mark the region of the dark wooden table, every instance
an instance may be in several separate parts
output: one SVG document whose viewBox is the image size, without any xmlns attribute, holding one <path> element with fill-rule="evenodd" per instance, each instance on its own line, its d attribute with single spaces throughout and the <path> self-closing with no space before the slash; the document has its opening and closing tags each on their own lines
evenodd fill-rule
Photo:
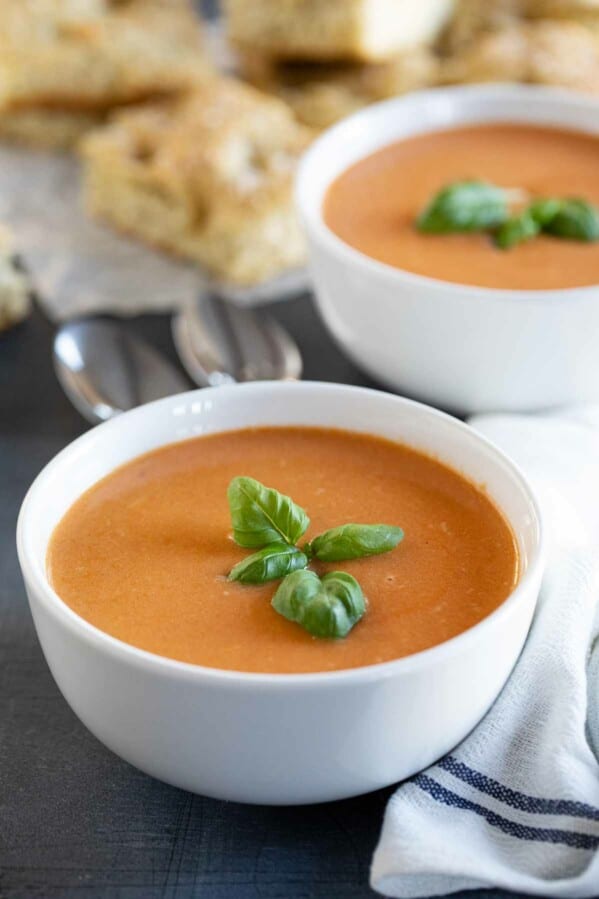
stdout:
<svg viewBox="0 0 599 899">
<path fill-rule="evenodd" d="M 313 807 L 285 808 L 254 807 L 216 801 L 169 787 L 141 773 L 108 751 L 82 726 L 61 697 L 46 666 L 35 635 L 16 558 L 14 532 L 19 505 L 32 479 L 51 457 L 87 427 L 62 394 L 53 374 L 50 356 L 52 328 L 38 311 L 31 320 L 0 338 L 0 898 L 5 899 L 55 899 L 61 897 L 116 899 L 351 899 L 375 896 L 368 886 L 369 865 L 390 789 L 356 799 Z M 305 378 L 364 384 L 369 382 L 331 345 L 308 297 L 277 306 L 274 314 L 295 334 L 305 357 Z M 126 324 L 175 358 L 166 316 L 146 316 Z M 502 896 L 491 890 L 478 896 Z"/>
</svg>

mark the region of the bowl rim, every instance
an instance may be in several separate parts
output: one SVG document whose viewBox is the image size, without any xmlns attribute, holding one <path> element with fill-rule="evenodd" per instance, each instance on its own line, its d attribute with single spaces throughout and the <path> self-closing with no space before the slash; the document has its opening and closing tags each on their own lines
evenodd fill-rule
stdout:
<svg viewBox="0 0 599 899">
<path fill-rule="evenodd" d="M 23 500 L 17 521 L 17 548 L 19 561 L 25 582 L 49 613 L 81 641 L 136 667 L 183 679 L 251 690 L 258 688 L 267 690 L 317 688 L 335 684 L 356 685 L 412 672 L 451 655 L 458 653 L 481 633 L 503 618 L 515 604 L 523 601 L 542 573 L 545 561 L 546 541 L 538 502 L 528 481 L 517 465 L 491 441 L 462 421 L 425 404 L 380 390 L 330 382 L 284 382 L 265 381 L 193 390 L 148 403 L 96 426 L 71 442 L 47 463 L 32 483 Z M 233 391 L 251 394 L 265 391 L 301 391 L 307 394 L 328 390 L 333 394 L 350 393 L 365 400 L 383 396 L 407 409 L 417 409 L 434 420 L 443 421 L 481 445 L 518 485 L 525 495 L 531 510 L 536 541 L 534 549 L 527 558 L 527 566 L 514 588 L 500 605 L 480 621 L 450 639 L 413 654 L 384 662 L 339 670 L 298 673 L 264 673 L 215 668 L 177 660 L 142 649 L 113 636 L 90 623 L 67 605 L 50 585 L 46 574 L 34 560 L 34 551 L 30 545 L 29 524 L 30 510 L 46 488 L 46 482 L 56 468 L 73 454 L 81 454 L 95 439 L 99 429 L 107 435 L 119 430 L 121 419 L 135 417 L 141 419 L 170 404 L 217 394 L 225 397 Z M 169 440 L 157 446 L 165 446 L 178 440 Z M 129 457 L 131 462 L 139 453 Z"/>
<path fill-rule="evenodd" d="M 372 124 L 372 119 L 385 109 L 391 112 L 398 108 L 425 106 L 429 102 L 441 97 L 467 104 L 480 100 L 524 99 L 528 102 L 555 102 L 556 106 L 568 105 L 589 113 L 589 121 L 599 114 L 599 98 L 582 94 L 571 89 L 538 85 L 501 83 L 443 86 L 417 91 L 371 104 L 347 117 L 327 129 L 313 142 L 300 161 L 295 186 L 295 204 L 305 229 L 312 236 L 344 265 L 358 267 L 366 274 L 383 277 L 406 287 L 415 286 L 437 292 L 441 291 L 470 299 L 484 297 L 487 301 L 549 302 L 584 300 L 598 297 L 598 285 L 542 289 L 517 289 L 499 288 L 448 281 L 409 271 L 375 259 L 342 240 L 324 221 L 322 193 L 317 204 L 308 199 L 307 185 L 311 177 L 311 171 L 319 166 L 320 154 L 328 149 L 329 145 L 344 141 L 345 135 L 357 125 Z M 553 127 L 599 135 L 599 129 L 569 126 L 560 121 L 557 113 Z M 354 164 L 380 149 L 390 145 L 394 140 L 388 140 L 356 159 Z M 460 126 L 459 122 L 449 126 L 430 129 L 432 133 Z M 490 121 L 481 113 L 480 124 Z M 347 170 L 345 165 L 334 178 Z M 425 129 L 414 134 L 425 134 L 429 129 Z M 327 189 L 331 185 L 333 178 L 327 182 Z"/>
</svg>

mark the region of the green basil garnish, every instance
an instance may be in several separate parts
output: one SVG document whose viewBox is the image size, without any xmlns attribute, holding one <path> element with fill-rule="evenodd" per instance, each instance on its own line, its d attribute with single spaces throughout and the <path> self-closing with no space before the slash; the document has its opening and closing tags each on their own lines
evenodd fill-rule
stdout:
<svg viewBox="0 0 599 899">
<path fill-rule="evenodd" d="M 307 547 L 308 554 L 321 561 L 333 562 L 353 559 L 385 553 L 395 548 L 403 538 L 404 534 L 401 528 L 382 524 L 371 524 L 367 525 L 349 524 L 331 529 L 316 537 Z"/>
<path fill-rule="evenodd" d="M 228 490 L 228 498 L 233 528 L 233 536 L 238 545 L 251 548 L 264 546 L 282 541 L 292 545 L 296 543 L 309 526 L 309 519 L 304 510 L 298 506 L 288 497 L 250 477 L 237 477 L 231 481 Z"/>
<path fill-rule="evenodd" d="M 305 570 L 295 572 L 287 576 L 280 585 L 271 602 L 276 611 L 289 620 L 297 623 L 314 636 L 322 638 L 344 638 L 365 613 L 365 600 L 359 584 L 351 575 L 343 572 L 333 572 L 326 575 L 321 579 L 314 572 Z"/>
<path fill-rule="evenodd" d="M 300 549 L 296 544 L 310 524 L 307 513 L 289 498 L 249 477 L 235 477 L 228 486 L 228 497 L 235 541 L 241 546 L 260 549 L 236 565 L 228 575 L 229 580 L 247 584 L 260 584 L 283 577 L 271 604 L 281 615 L 299 624 L 316 637 L 344 637 L 364 614 L 365 602 L 361 587 L 352 575 L 342 572 L 333 572 L 321 577 L 307 568 L 310 560 L 339 561 L 385 553 L 395 548 L 405 535 L 400 527 L 381 524 L 348 524 L 326 531 Z"/>
<path fill-rule="evenodd" d="M 261 584 L 271 580 L 282 578 L 294 571 L 305 568 L 309 562 L 306 554 L 295 546 L 280 542 L 272 544 L 261 549 L 236 565 L 229 574 L 229 579 L 238 581 L 243 584 Z"/>
<path fill-rule="evenodd" d="M 562 205 L 562 200 L 555 198 L 542 198 L 533 201 L 528 208 L 534 218 L 543 229 L 549 225 L 559 211 Z"/>
<path fill-rule="evenodd" d="M 502 249 L 509 249 L 518 244 L 536 237 L 541 232 L 541 225 L 533 214 L 531 209 L 527 208 L 518 215 L 510 217 L 501 225 L 496 234 L 495 238 L 495 242 L 498 247 Z"/>
<path fill-rule="evenodd" d="M 518 215 L 510 218 L 500 227 L 495 236 L 495 242 L 501 249 L 508 249 L 521 242 L 533 238 L 542 232 L 559 238 L 591 242 L 599 239 L 599 210 L 584 200 L 578 199 L 561 200 L 554 198 L 535 200 Z"/>
<path fill-rule="evenodd" d="M 599 241 L 599 209 L 586 201 L 578 198 L 570 198 L 562 201 L 552 218 L 544 225 L 543 230 L 547 233 L 560 238 L 589 242 Z"/>
<path fill-rule="evenodd" d="M 516 213 L 510 215 L 510 206 L 514 201 L 521 202 L 526 195 L 523 191 L 504 189 L 483 181 L 462 181 L 448 185 L 438 193 L 417 220 L 417 227 L 422 232 L 440 234 L 467 232 L 493 232 L 496 246 L 506 250 L 543 232 L 559 238 L 591 242 L 599 240 L 599 208 L 581 198 L 538 198 Z"/>
<path fill-rule="evenodd" d="M 424 233 L 444 234 L 455 232 L 476 232 L 496 227 L 504 222 L 509 214 L 506 190 L 486 182 L 471 180 L 452 184 L 442 189 L 433 199 L 417 220 L 417 228 Z"/>
</svg>

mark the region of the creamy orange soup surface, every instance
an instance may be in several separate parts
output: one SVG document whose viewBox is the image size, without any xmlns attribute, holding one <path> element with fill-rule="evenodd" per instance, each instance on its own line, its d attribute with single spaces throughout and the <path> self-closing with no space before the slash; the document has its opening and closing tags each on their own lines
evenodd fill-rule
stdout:
<svg viewBox="0 0 599 899">
<path fill-rule="evenodd" d="M 518 555 L 511 529 L 483 491 L 435 460 L 400 445 L 380 439 L 342 431 L 307 428 L 257 428 L 180 441 L 140 457 L 111 473 L 80 497 L 56 527 L 46 557 L 49 578 L 57 593 L 73 610 L 100 629 L 132 645 L 166 657 L 217 668 L 255 672 L 315 672 L 351 668 L 390 660 L 425 649 L 455 636 L 488 615 L 509 595 L 518 575 Z M 346 570 L 358 578 L 368 602 L 366 614 L 345 639 L 319 639 L 277 614 L 270 604 L 278 582 L 248 587 L 227 581 L 227 572 L 250 552 L 233 543 L 226 492 L 230 480 L 239 474 L 251 476 L 289 495 L 306 509 L 312 521 L 306 539 L 343 522 L 399 524 L 405 531 L 404 541 L 392 552 L 375 557 L 313 566 L 319 572 Z"/>
<path fill-rule="evenodd" d="M 414 273 L 456 283 L 508 289 L 555 289 L 599 284 L 599 244 L 541 236 L 505 251 L 497 248 L 488 234 L 422 234 L 414 225 L 419 214 L 441 188 L 453 182 L 473 179 L 488 181 L 503 187 L 522 189 L 533 197 L 581 197 L 599 206 L 599 138 L 579 132 L 507 123 L 475 126 L 424 134 L 392 144 L 355 163 L 333 182 L 324 200 L 324 217 L 327 224 L 342 240 L 374 259 Z"/>
</svg>

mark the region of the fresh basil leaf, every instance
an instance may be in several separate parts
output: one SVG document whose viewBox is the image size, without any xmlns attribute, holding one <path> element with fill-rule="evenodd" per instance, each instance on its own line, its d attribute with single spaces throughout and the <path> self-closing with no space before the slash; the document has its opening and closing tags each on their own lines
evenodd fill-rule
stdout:
<svg viewBox="0 0 599 899">
<path fill-rule="evenodd" d="M 294 571 L 305 568 L 308 563 L 308 558 L 306 554 L 296 547 L 281 542 L 272 544 L 251 555 L 233 567 L 229 575 L 229 580 L 238 581 L 243 584 L 259 584 L 284 577 Z"/>
<path fill-rule="evenodd" d="M 563 202 L 557 198 L 542 198 L 533 201 L 529 207 L 530 212 L 539 225 L 544 228 L 550 224 L 560 210 Z"/>
<path fill-rule="evenodd" d="M 591 242 L 599 240 L 599 208 L 582 199 L 570 198 L 562 201 L 559 209 L 551 219 L 543 227 L 544 232 L 560 238 Z"/>
<path fill-rule="evenodd" d="M 321 587 L 321 581 L 318 575 L 309 569 L 293 572 L 285 578 L 279 586 L 272 600 L 272 604 L 277 612 L 293 622 L 302 623 L 306 608 L 319 594 Z"/>
<path fill-rule="evenodd" d="M 240 546 L 252 548 L 265 546 L 283 541 L 289 544 L 296 544 L 309 525 L 309 519 L 304 510 L 296 504 L 288 497 L 250 477 L 235 477 L 228 486 L 228 497 L 233 529 L 233 537 Z"/>
<path fill-rule="evenodd" d="M 313 571 L 303 570 L 294 572 L 286 577 L 278 588 L 272 601 L 274 609 L 289 620 L 297 623 L 314 636 L 322 638 L 336 638 L 345 637 L 365 612 L 365 600 L 359 584 L 351 575 L 343 572 L 333 572 L 320 579 Z"/>
<path fill-rule="evenodd" d="M 496 227 L 503 223 L 509 216 L 507 196 L 505 190 L 489 183 L 474 180 L 450 184 L 438 193 L 417 220 L 417 227 L 421 232 L 442 234 L 456 232 L 467 232 L 480 231 Z"/>
<path fill-rule="evenodd" d="M 504 222 L 500 227 L 495 236 L 495 244 L 501 249 L 506 250 L 511 248 L 518 244 L 536 237 L 541 232 L 541 225 L 532 212 L 529 207 L 517 215 L 511 217 Z"/>
<path fill-rule="evenodd" d="M 371 524 L 365 525 L 349 524 L 329 530 L 318 536 L 309 544 L 308 553 L 321 561 L 330 562 L 346 560 L 379 554 L 387 552 L 395 548 L 403 538 L 404 534 L 402 528 L 381 524 Z"/>
</svg>

